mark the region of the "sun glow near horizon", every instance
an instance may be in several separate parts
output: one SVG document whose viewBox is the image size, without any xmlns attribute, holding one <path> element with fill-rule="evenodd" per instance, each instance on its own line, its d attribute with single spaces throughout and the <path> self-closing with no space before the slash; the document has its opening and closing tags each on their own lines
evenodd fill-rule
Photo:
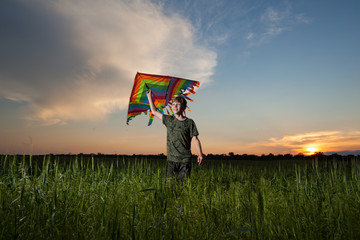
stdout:
<svg viewBox="0 0 360 240">
<path fill-rule="evenodd" d="M 306 149 L 306 155 L 312 155 L 316 153 L 317 152 L 319 152 L 319 149 L 314 147 L 309 147 L 307 148 Z"/>
</svg>

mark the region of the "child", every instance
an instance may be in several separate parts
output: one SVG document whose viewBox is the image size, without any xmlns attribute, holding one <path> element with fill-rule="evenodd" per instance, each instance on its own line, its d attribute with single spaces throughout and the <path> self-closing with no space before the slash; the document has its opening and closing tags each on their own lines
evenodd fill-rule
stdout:
<svg viewBox="0 0 360 240">
<path fill-rule="evenodd" d="M 168 178 L 173 177 L 177 173 L 180 180 L 183 180 L 185 176 L 189 176 L 191 169 L 191 142 L 193 139 L 198 153 L 198 157 L 197 161 L 200 166 L 203 160 L 203 155 L 200 141 L 197 136 L 199 135 L 194 121 L 184 116 L 183 114 L 186 108 L 187 104 L 186 100 L 182 97 L 178 96 L 173 99 L 172 109 L 174 113 L 174 116 L 162 115 L 155 107 L 152 98 L 152 92 L 149 88 L 147 95 L 152 113 L 163 122 L 163 123 L 167 128 L 167 159 L 168 161 L 166 177 Z"/>
</svg>

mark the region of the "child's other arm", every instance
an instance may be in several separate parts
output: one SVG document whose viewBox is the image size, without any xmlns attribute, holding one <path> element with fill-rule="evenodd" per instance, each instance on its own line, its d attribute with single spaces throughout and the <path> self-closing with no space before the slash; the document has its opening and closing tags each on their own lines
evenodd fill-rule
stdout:
<svg viewBox="0 0 360 240">
<path fill-rule="evenodd" d="M 204 157 L 203 154 L 201 145 L 200 141 L 197 136 L 193 136 L 193 138 L 192 138 L 194 141 L 195 146 L 198 152 L 198 157 L 197 161 L 199 165 L 201 165 Z"/>
<path fill-rule="evenodd" d="M 161 120 L 162 120 L 163 114 L 158 111 L 157 110 L 155 107 L 155 106 L 152 99 L 152 92 L 150 88 L 146 93 L 148 98 L 151 110 L 151 111 L 155 116 Z"/>
</svg>

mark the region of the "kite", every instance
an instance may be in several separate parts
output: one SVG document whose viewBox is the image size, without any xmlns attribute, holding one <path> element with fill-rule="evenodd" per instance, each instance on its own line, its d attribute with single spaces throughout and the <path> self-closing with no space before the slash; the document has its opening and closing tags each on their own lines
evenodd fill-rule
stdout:
<svg viewBox="0 0 360 240">
<path fill-rule="evenodd" d="M 133 88 L 130 96 L 128 112 L 127 117 L 127 125 L 131 119 L 142 113 L 149 114 L 150 117 L 148 125 L 149 127 L 151 125 L 155 115 L 152 114 L 146 92 L 150 89 L 152 90 L 152 94 L 153 100 L 155 107 L 164 115 L 165 109 L 168 115 L 173 115 L 173 112 L 171 108 L 172 100 L 174 96 L 179 95 L 192 102 L 194 101 L 187 96 L 191 94 L 195 94 L 195 87 L 200 87 L 200 82 L 186 79 L 169 76 L 156 75 L 141 73 L 138 72 L 135 77 Z"/>
</svg>

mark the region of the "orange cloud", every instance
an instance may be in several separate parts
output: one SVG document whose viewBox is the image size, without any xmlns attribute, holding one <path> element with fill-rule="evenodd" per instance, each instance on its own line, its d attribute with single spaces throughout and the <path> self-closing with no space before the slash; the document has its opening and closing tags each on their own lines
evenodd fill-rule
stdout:
<svg viewBox="0 0 360 240">
<path fill-rule="evenodd" d="M 280 138 L 271 138 L 267 141 L 249 144 L 249 147 L 254 148 L 260 148 L 273 149 L 275 153 L 277 151 L 296 153 L 307 153 L 309 148 L 315 149 L 320 152 L 332 152 L 348 150 L 356 150 L 360 149 L 360 131 L 320 131 L 318 132 L 312 132 L 293 135 L 288 136 L 284 136 Z"/>
</svg>

